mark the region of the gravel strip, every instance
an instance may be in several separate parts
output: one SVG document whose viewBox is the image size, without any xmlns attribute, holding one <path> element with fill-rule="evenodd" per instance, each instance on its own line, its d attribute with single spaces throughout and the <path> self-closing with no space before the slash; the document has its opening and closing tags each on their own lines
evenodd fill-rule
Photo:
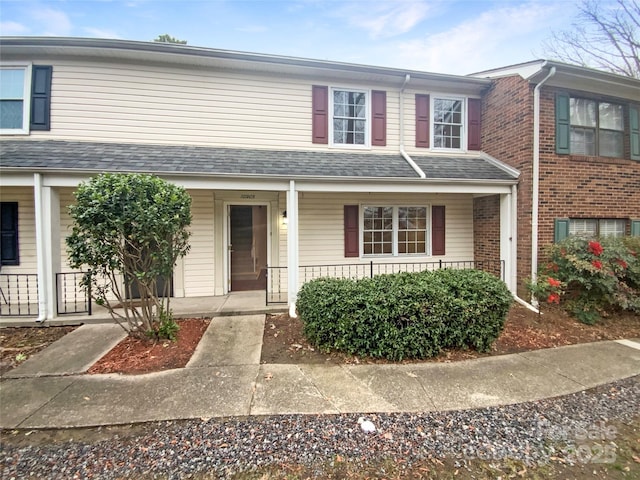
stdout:
<svg viewBox="0 0 640 480">
<path fill-rule="evenodd" d="M 558 450 L 559 445 L 579 446 L 587 435 L 596 435 L 604 441 L 615 439 L 610 422 L 628 422 L 639 416 L 640 375 L 590 390 L 554 399 L 508 406 L 473 410 L 411 414 L 379 414 L 366 416 L 378 427 L 373 435 L 362 432 L 357 422 L 359 415 L 288 415 L 259 418 L 174 422 L 158 422 L 154 430 L 134 438 L 114 438 L 89 444 L 73 442 L 40 446 L 19 447 L 4 445 L 0 451 L 0 467 L 3 479 L 34 478 L 66 479 L 77 478 L 112 479 L 143 475 L 154 478 L 182 479 L 199 472 L 216 473 L 222 478 L 238 471 L 247 471 L 259 466 L 289 463 L 310 465 L 329 461 L 339 455 L 349 460 L 367 462 L 391 458 L 403 459 L 407 464 L 432 458 L 453 458 L 462 466 L 470 458 L 520 460 L 529 465 L 545 463 L 552 456 L 559 456 L 570 462 L 579 462 L 580 458 Z"/>
</svg>

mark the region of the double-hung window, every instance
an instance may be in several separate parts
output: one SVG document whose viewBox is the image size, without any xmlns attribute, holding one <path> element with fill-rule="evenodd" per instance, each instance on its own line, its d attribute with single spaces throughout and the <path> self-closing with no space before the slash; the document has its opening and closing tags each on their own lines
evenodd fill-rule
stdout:
<svg viewBox="0 0 640 480">
<path fill-rule="evenodd" d="M 362 251 L 364 255 L 426 255 L 428 251 L 427 234 L 427 214 L 428 210 L 426 206 L 363 206 L 363 245 Z"/>
<path fill-rule="evenodd" d="M 624 156 L 624 133 L 623 106 L 612 103 L 578 98 L 570 98 L 569 104 L 570 112 L 570 150 L 572 154 L 594 156 L 615 157 L 620 158 Z"/>
<path fill-rule="evenodd" d="M 28 133 L 29 129 L 30 95 L 29 87 L 30 83 L 30 68 L 25 66 L 2 66 L 0 69 L 0 133 Z"/>
<path fill-rule="evenodd" d="M 442 98 L 434 97 L 433 102 L 433 147 L 447 149 L 459 149 L 463 148 L 464 126 L 464 100 L 459 98 Z"/>
<path fill-rule="evenodd" d="M 366 146 L 369 144 L 368 123 L 368 93 L 365 91 L 341 89 L 332 89 L 332 143 L 336 145 L 357 145 Z"/>
</svg>

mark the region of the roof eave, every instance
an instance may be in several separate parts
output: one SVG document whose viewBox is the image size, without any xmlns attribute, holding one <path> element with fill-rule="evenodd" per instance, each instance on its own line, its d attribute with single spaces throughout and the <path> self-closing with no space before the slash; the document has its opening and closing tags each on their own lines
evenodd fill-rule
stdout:
<svg viewBox="0 0 640 480">
<path fill-rule="evenodd" d="M 400 82 L 409 73 L 413 82 L 417 80 L 439 83 L 445 82 L 455 84 L 480 91 L 492 84 L 489 79 L 394 68 L 306 58 L 217 49 L 166 43 L 108 39 L 57 37 L 0 37 L 0 55 L 42 52 L 48 49 L 69 55 L 87 56 L 99 50 L 110 51 L 115 55 L 139 58 L 144 61 L 155 60 L 169 63 L 184 62 L 194 58 L 224 61 L 237 66 L 244 64 L 259 65 L 277 65 L 283 67 L 303 70 L 312 70 L 337 71 L 347 73 L 398 77 Z"/>
<path fill-rule="evenodd" d="M 343 176 L 316 176 L 294 175 L 254 174 L 219 173 L 175 171 L 155 171 L 150 173 L 154 175 L 169 177 L 199 177 L 227 179 L 232 178 L 243 180 L 259 180 L 263 179 L 287 181 L 291 180 L 319 182 L 362 182 L 385 183 L 415 183 L 420 184 L 427 183 L 458 184 L 507 185 L 517 184 L 519 179 L 476 179 L 454 178 L 429 178 L 423 179 L 416 177 L 365 177 Z M 2 173 L 59 174 L 94 175 L 105 171 L 101 169 L 52 168 L 6 167 L 2 167 Z M 128 169 L 117 170 L 118 173 L 140 173 L 140 170 Z"/>
</svg>

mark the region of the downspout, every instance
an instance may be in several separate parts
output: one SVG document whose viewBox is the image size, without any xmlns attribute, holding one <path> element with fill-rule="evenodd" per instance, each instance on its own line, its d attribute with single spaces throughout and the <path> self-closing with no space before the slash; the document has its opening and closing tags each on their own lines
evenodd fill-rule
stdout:
<svg viewBox="0 0 640 480">
<path fill-rule="evenodd" d="M 552 67 L 546 77 L 542 81 L 538 83 L 534 89 L 534 126 L 532 176 L 532 210 L 531 233 L 531 280 L 533 284 L 537 281 L 538 245 L 539 185 L 540 140 L 540 91 L 543 84 L 556 74 L 556 68 Z M 537 301 L 532 294 L 532 299 L 531 303 L 537 307 Z M 541 68 L 547 66 L 545 61 Z"/>
<path fill-rule="evenodd" d="M 400 89 L 399 96 L 399 114 L 400 118 L 399 123 L 399 150 L 401 155 L 419 176 L 422 179 L 426 178 L 426 174 L 422 170 L 413 160 L 404 148 L 404 101 L 403 94 L 406 86 L 410 80 L 410 75 L 406 74 L 404 81 Z"/>
<path fill-rule="evenodd" d="M 36 260 L 38 293 L 38 317 L 36 322 L 41 323 L 45 321 L 47 317 L 47 283 L 49 278 L 47 272 L 47 262 L 45 258 L 45 235 L 43 206 L 42 195 L 42 176 L 38 173 L 34 173 L 34 197 L 36 237 Z"/>
</svg>

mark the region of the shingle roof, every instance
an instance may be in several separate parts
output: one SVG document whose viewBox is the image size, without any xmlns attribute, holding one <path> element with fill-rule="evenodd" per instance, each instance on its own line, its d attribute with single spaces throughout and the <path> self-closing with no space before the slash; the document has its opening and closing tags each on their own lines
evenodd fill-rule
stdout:
<svg viewBox="0 0 640 480">
<path fill-rule="evenodd" d="M 0 167 L 30 170 L 120 171 L 125 172 L 174 173 L 246 176 L 376 178 L 415 179 L 419 176 L 400 155 L 364 153 L 301 151 L 248 149 L 234 149 L 194 146 L 79 142 L 46 140 L 42 141 L 5 140 L 0 142 Z M 418 157 L 417 162 L 426 173 L 428 179 L 511 180 L 516 178 L 485 158 L 449 157 Z"/>
<path fill-rule="evenodd" d="M 510 173 L 496 164 L 483 157 L 465 157 L 421 156 L 411 156 L 415 163 L 421 168 L 428 178 L 451 179 L 481 179 L 504 180 L 512 180 L 518 177 Z"/>
</svg>

